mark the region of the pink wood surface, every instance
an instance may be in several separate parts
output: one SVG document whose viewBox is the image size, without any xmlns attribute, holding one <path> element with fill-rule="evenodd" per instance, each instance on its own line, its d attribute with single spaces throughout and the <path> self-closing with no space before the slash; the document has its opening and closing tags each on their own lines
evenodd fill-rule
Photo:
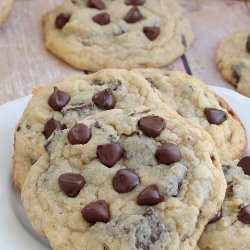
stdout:
<svg viewBox="0 0 250 250">
<path fill-rule="evenodd" d="M 64 63 L 46 51 L 43 46 L 43 37 L 41 21 L 41 16 L 61 2 L 63 0 L 16 0 L 14 6 L 11 16 L 4 26 L 0 30 L 0 104 L 29 94 L 33 88 L 42 84 L 48 84 L 52 81 L 59 78 L 81 72 Z M 192 47 L 185 55 L 189 66 L 193 74 L 210 84 L 219 86 L 230 87 L 221 77 L 216 68 L 214 61 L 216 48 L 220 40 L 231 32 L 250 26 L 250 5 L 243 1 L 231 0 L 178 0 L 185 10 L 190 19 L 192 25 L 196 34 L 196 38 Z M 173 63 L 169 68 L 185 71 L 182 58 Z"/>
</svg>

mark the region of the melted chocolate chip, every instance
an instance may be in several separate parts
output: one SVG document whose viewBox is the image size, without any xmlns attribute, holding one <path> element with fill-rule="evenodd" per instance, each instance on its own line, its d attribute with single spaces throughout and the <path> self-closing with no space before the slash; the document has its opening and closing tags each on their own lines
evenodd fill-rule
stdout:
<svg viewBox="0 0 250 250">
<path fill-rule="evenodd" d="M 249 54 L 250 52 L 250 34 L 247 39 L 246 45 L 246 49 Z"/>
<path fill-rule="evenodd" d="M 186 38 L 184 35 L 181 35 L 181 42 L 185 48 L 187 47 L 187 43 Z"/>
<path fill-rule="evenodd" d="M 65 116 L 69 113 L 72 112 L 77 112 L 78 115 L 82 114 L 80 113 L 86 111 L 86 112 L 88 111 L 92 111 L 94 109 L 95 105 L 92 103 L 78 103 L 76 104 L 68 105 L 61 111 L 64 117 Z"/>
<path fill-rule="evenodd" d="M 249 156 L 245 156 L 247 157 L 244 157 L 241 159 L 237 165 L 240 166 L 246 175 L 250 176 L 250 158 Z"/>
<path fill-rule="evenodd" d="M 59 185 L 60 187 L 68 197 L 76 197 L 85 184 L 85 182 L 84 177 L 79 174 L 71 173 L 68 173 L 60 175 L 59 180 Z"/>
<path fill-rule="evenodd" d="M 109 204 L 105 202 L 107 201 L 101 200 L 97 200 L 99 201 L 93 202 L 83 208 L 81 212 L 84 219 L 89 222 L 89 223 L 94 224 L 97 222 L 102 222 L 107 223 L 110 219 Z"/>
<path fill-rule="evenodd" d="M 108 88 L 94 95 L 92 99 L 93 101 L 97 106 L 106 110 L 113 109 L 115 105 L 115 99 L 110 88 Z"/>
<path fill-rule="evenodd" d="M 224 121 L 228 119 L 228 117 L 227 113 L 221 110 L 220 110 L 213 108 L 206 108 L 204 111 L 205 115 L 207 119 L 210 124 L 214 124 L 219 125 L 224 122 Z"/>
<path fill-rule="evenodd" d="M 233 196 L 234 194 L 234 186 L 233 181 L 229 181 L 227 184 L 226 195 L 227 198 L 229 198 Z"/>
<path fill-rule="evenodd" d="M 55 130 L 62 130 L 64 127 L 61 123 L 57 121 L 53 118 L 52 118 L 45 124 L 44 131 L 45 132 L 43 132 L 46 138 L 47 140 Z"/>
<path fill-rule="evenodd" d="M 238 220 L 245 224 L 250 224 L 250 205 L 245 205 L 247 206 L 242 207 L 238 216 Z"/>
<path fill-rule="evenodd" d="M 122 157 L 124 152 L 124 150 L 119 144 L 113 143 L 107 143 L 109 144 L 99 145 L 97 148 L 97 155 L 102 164 L 110 168 L 111 167 L 115 165 Z"/>
<path fill-rule="evenodd" d="M 222 218 L 222 207 L 216 214 L 209 222 L 209 224 L 215 223 L 217 221 Z"/>
<path fill-rule="evenodd" d="M 155 138 L 155 137 L 159 136 L 159 135 L 164 128 L 164 119 L 158 116 L 150 115 L 151 116 L 147 116 L 140 119 L 138 123 L 139 128 L 141 129 L 146 136 Z"/>
<path fill-rule="evenodd" d="M 160 32 L 160 28 L 159 27 L 151 26 L 153 27 L 147 26 L 143 28 L 143 32 L 149 40 L 153 41 L 154 40 L 159 36 Z"/>
<path fill-rule="evenodd" d="M 89 141 L 91 137 L 91 133 L 89 129 L 86 125 L 82 124 L 76 124 L 69 130 L 68 135 L 68 139 L 71 145 L 81 144 L 85 144 Z"/>
<path fill-rule="evenodd" d="M 91 8 L 95 8 L 96 9 L 101 10 L 105 9 L 105 3 L 104 5 L 103 1 L 99 0 L 88 0 L 87 2 L 87 6 Z"/>
<path fill-rule="evenodd" d="M 66 13 L 61 13 L 56 17 L 55 22 L 55 24 L 56 28 L 61 29 L 62 29 L 69 20 L 71 16 L 70 14 Z"/>
<path fill-rule="evenodd" d="M 182 158 L 182 157 L 181 153 L 179 149 L 175 144 L 169 143 L 163 143 L 156 151 L 155 156 L 158 162 L 164 164 L 168 165 L 174 163 L 175 163 L 181 160 Z"/>
<path fill-rule="evenodd" d="M 63 107 L 67 105 L 71 98 L 70 97 L 68 94 L 62 91 L 61 91 L 56 87 L 54 87 L 54 91 L 50 96 L 48 102 L 49 106 L 54 110 L 57 111 L 61 111 Z"/>
<path fill-rule="evenodd" d="M 165 223 L 164 223 L 162 219 L 156 212 L 152 207 L 149 207 L 143 215 L 145 221 L 147 226 L 148 230 L 145 230 L 145 226 L 139 224 L 136 226 L 135 239 L 135 245 L 136 249 L 145 250 L 149 250 L 153 248 L 153 244 L 161 238 L 161 234 L 167 236 L 168 234 Z"/>
<path fill-rule="evenodd" d="M 141 183 L 139 177 L 134 170 L 130 169 L 122 169 L 117 171 L 113 179 L 113 186 L 115 190 L 119 193 L 126 193 L 130 192 Z"/>
<path fill-rule="evenodd" d="M 132 7 L 126 15 L 125 14 L 124 20 L 128 23 L 135 23 L 140 21 L 145 18 L 144 17 L 141 13 L 139 9 L 136 7 Z"/>
<path fill-rule="evenodd" d="M 135 5 L 133 6 L 139 5 L 143 5 L 145 2 L 145 0 L 125 0 L 125 4 L 128 5 Z"/>
<path fill-rule="evenodd" d="M 17 133 L 18 132 L 21 130 L 21 126 L 19 125 L 16 129 Z"/>
<path fill-rule="evenodd" d="M 155 205 L 163 201 L 164 200 L 164 196 L 160 194 L 160 192 L 158 186 L 155 184 L 153 184 L 147 187 L 138 195 L 137 200 L 137 204 L 140 205 L 148 205 L 150 206 Z"/>
<path fill-rule="evenodd" d="M 106 25 L 110 23 L 110 15 L 108 13 L 104 12 L 102 13 L 100 13 L 94 16 L 92 19 L 94 22 L 100 25 Z"/>
</svg>

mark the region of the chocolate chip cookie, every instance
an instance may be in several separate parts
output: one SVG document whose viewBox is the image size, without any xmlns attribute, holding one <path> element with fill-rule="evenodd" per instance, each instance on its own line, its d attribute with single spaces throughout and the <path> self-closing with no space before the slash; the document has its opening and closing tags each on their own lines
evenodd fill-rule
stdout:
<svg viewBox="0 0 250 250">
<path fill-rule="evenodd" d="M 238 91 L 244 95 L 250 96 L 250 36 L 250 28 L 239 32 L 233 33 L 222 42 L 217 50 L 216 63 L 223 77 L 229 82 L 236 87 L 237 91 Z"/>
<path fill-rule="evenodd" d="M 0 26 L 6 21 L 11 12 L 13 4 L 13 0 L 0 0 Z"/>
<path fill-rule="evenodd" d="M 225 192 L 225 181 L 215 146 L 209 134 L 199 126 L 186 119 L 181 118 L 177 113 L 162 109 L 153 110 L 146 107 L 140 107 L 133 109 L 114 109 L 90 116 L 78 122 L 71 128 L 55 131 L 46 146 L 46 152 L 32 167 L 27 176 L 22 191 L 22 200 L 30 221 L 37 232 L 45 234 L 51 243 L 53 249 L 177 249 L 193 250 L 206 224 L 220 208 Z"/>
<path fill-rule="evenodd" d="M 146 67 L 144 66 L 158 67 L 166 65 L 172 62 L 184 53 L 192 43 L 194 35 L 189 23 L 178 4 L 173 0 L 156 1 L 154 0 L 118 0 L 114 1 L 108 0 L 68 0 L 63 3 L 47 14 L 44 18 L 45 44 L 46 48 L 54 54 L 63 60 L 76 68 L 84 70 L 95 71 L 105 68 L 121 68 L 130 69 L 136 67 Z"/>
<path fill-rule="evenodd" d="M 22 117 L 16 129 L 15 136 L 14 168 L 13 172 L 15 184 L 20 190 L 27 174 L 30 168 L 44 152 L 44 144 L 54 131 L 64 129 L 73 125 L 78 121 L 89 115 L 115 108 L 126 108 L 144 105 L 153 108 L 164 106 L 167 109 L 174 111 L 169 106 L 165 106 L 157 93 L 153 91 L 149 83 L 142 77 L 134 73 L 123 70 L 104 70 L 92 75 L 85 75 L 68 78 L 54 83 L 48 86 L 39 88 L 34 90 L 32 98 L 24 112 Z"/>
<path fill-rule="evenodd" d="M 203 234 L 198 244 L 201 250 L 209 249 L 214 250 L 221 250 L 223 249 L 234 250 L 238 249 L 243 250 L 249 249 L 250 243 L 249 234 L 250 236 L 250 158 L 249 156 L 237 161 L 229 162 L 224 164 L 223 169 L 227 183 L 227 187 L 226 196 L 221 208 L 210 222 Z"/>
<path fill-rule="evenodd" d="M 244 128 L 238 117 L 225 101 L 212 92 L 207 86 L 197 79 L 181 72 L 152 69 L 136 69 L 135 72 L 144 76 L 151 84 L 153 88 L 157 88 L 163 96 L 180 115 L 200 124 L 212 137 L 215 143 L 222 161 L 239 159 L 245 151 L 247 144 L 247 136 Z"/>
</svg>

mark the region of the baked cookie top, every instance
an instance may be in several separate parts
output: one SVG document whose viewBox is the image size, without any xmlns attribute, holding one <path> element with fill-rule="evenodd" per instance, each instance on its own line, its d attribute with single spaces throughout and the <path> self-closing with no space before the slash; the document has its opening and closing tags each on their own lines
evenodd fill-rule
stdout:
<svg viewBox="0 0 250 250">
<path fill-rule="evenodd" d="M 194 77 L 178 71 L 171 71 L 156 69 L 135 69 L 134 72 L 141 74 L 156 88 L 160 91 L 165 100 L 167 100 L 176 111 L 182 116 L 200 124 L 212 137 L 216 145 L 220 157 L 222 161 L 239 159 L 243 154 L 247 146 L 247 136 L 244 128 L 241 122 L 237 116 L 227 103 L 223 99 L 218 96 L 203 83 Z"/>
<path fill-rule="evenodd" d="M 96 71 L 105 68 L 123 68 L 128 69 L 147 66 L 158 67 L 166 65 L 172 62 L 186 51 L 193 39 L 193 33 L 189 23 L 178 4 L 173 0 L 118 0 L 114 1 L 108 0 L 68 0 L 63 3 L 48 13 L 44 18 L 45 46 L 54 54 L 76 68 L 91 71 Z"/>
<path fill-rule="evenodd" d="M 209 134 L 198 126 L 172 112 L 158 109 L 153 111 L 147 107 L 142 107 L 129 110 L 116 109 L 100 113 L 86 118 L 69 129 L 55 132 L 46 146 L 46 152 L 32 167 L 27 176 L 22 191 L 22 200 L 30 221 L 37 232 L 44 233 L 50 241 L 53 249 L 193 249 L 206 224 L 220 208 L 225 193 L 225 183 L 218 156 L 215 146 Z"/>
<path fill-rule="evenodd" d="M 10 14 L 10 13 L 12 9 L 13 4 L 13 0 L 0 0 L 0 26 L 5 22 Z"/>
<path fill-rule="evenodd" d="M 245 157 L 239 161 L 234 161 L 223 164 L 223 169 L 227 183 L 227 187 L 226 196 L 221 209 L 210 222 L 203 234 L 198 244 L 201 250 L 210 249 L 222 250 L 223 249 L 233 250 L 238 249 L 244 250 L 249 249 L 250 243 L 249 234 L 250 236 L 250 157 Z"/>
<path fill-rule="evenodd" d="M 44 152 L 44 145 L 46 141 L 55 130 L 70 127 L 80 120 L 92 114 L 115 108 L 131 108 L 144 105 L 150 108 L 155 108 L 163 106 L 170 111 L 175 112 L 171 107 L 163 103 L 157 92 L 154 92 L 149 83 L 142 77 L 134 73 L 123 70 L 104 70 L 94 74 L 70 77 L 56 82 L 50 85 L 33 90 L 33 96 L 25 110 L 17 126 L 15 134 L 15 147 L 13 161 L 13 172 L 15 184 L 21 190 L 23 184 L 26 176 L 30 168 Z"/>
<path fill-rule="evenodd" d="M 238 91 L 246 96 L 250 96 L 250 36 L 250 29 L 249 29 L 234 33 L 227 37 L 220 45 L 217 51 L 216 59 L 216 63 L 221 73 L 225 79 L 235 86 Z"/>
</svg>

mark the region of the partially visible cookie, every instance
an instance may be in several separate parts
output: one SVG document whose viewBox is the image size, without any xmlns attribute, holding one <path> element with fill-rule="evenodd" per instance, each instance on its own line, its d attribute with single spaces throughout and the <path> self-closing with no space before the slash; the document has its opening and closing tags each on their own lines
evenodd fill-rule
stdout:
<svg viewBox="0 0 250 250">
<path fill-rule="evenodd" d="M 26 176 L 30 168 L 44 152 L 44 145 L 46 141 L 54 131 L 70 127 L 80 120 L 90 115 L 110 109 L 135 107 L 143 105 L 153 108 L 164 106 L 167 110 L 171 109 L 174 112 L 169 106 L 165 106 L 156 92 L 154 92 L 149 83 L 140 75 L 124 70 L 103 70 L 91 75 L 86 75 L 71 77 L 55 82 L 50 85 L 33 90 L 33 96 L 25 110 L 17 126 L 15 134 L 15 145 L 13 161 L 13 175 L 16 186 L 21 190 L 23 184 Z"/>
<path fill-rule="evenodd" d="M 180 115 L 200 124 L 212 137 L 215 143 L 222 161 L 239 159 L 243 154 L 247 146 L 247 136 L 244 128 L 241 122 L 237 116 L 227 103 L 223 99 L 219 97 L 203 83 L 197 79 L 182 72 L 161 70 L 157 69 L 135 69 L 134 72 L 141 74 L 155 87 L 160 91 L 163 96 Z"/>
<path fill-rule="evenodd" d="M 136 67 L 143 67 L 147 66 L 156 67 L 160 67 L 168 64 L 172 62 L 178 57 L 185 53 L 191 44 L 194 37 L 192 29 L 188 21 L 177 2 L 173 0 L 163 0 L 159 1 L 151 0 L 118 0 L 114 1 L 106 0 L 67 0 L 45 15 L 44 20 L 45 46 L 48 50 L 63 60 L 76 68 L 84 70 L 95 71 L 105 68 L 121 68 L 130 69 Z"/>
<path fill-rule="evenodd" d="M 198 244 L 201 250 L 225 250 L 223 249 L 232 250 L 248 250 L 250 246 L 250 175 L 250 157 L 246 157 L 238 161 L 228 162 L 224 164 L 223 168 L 227 183 L 227 189 L 226 196 L 221 209 L 210 222 L 203 234 Z"/>
<path fill-rule="evenodd" d="M 250 29 L 241 31 L 232 34 L 223 41 L 220 45 L 217 51 L 216 59 L 216 63 L 223 77 L 229 82 L 234 85 L 239 92 L 247 96 L 250 96 Z"/>
<path fill-rule="evenodd" d="M 10 14 L 10 13 L 12 9 L 13 4 L 13 0 L 0 0 L 0 26 L 5 22 Z"/>
<path fill-rule="evenodd" d="M 55 132 L 46 146 L 46 152 L 32 167 L 27 176 L 22 191 L 22 199 L 27 215 L 35 230 L 40 233 L 44 233 L 50 241 L 53 249 L 65 250 L 70 249 L 108 249 L 112 250 L 123 249 L 176 249 L 190 250 L 194 248 L 206 224 L 220 208 L 225 193 L 225 182 L 218 155 L 214 144 L 210 136 L 202 128 L 166 109 L 151 110 L 147 106 L 128 110 L 113 109 L 86 118 L 70 128 Z"/>
</svg>

